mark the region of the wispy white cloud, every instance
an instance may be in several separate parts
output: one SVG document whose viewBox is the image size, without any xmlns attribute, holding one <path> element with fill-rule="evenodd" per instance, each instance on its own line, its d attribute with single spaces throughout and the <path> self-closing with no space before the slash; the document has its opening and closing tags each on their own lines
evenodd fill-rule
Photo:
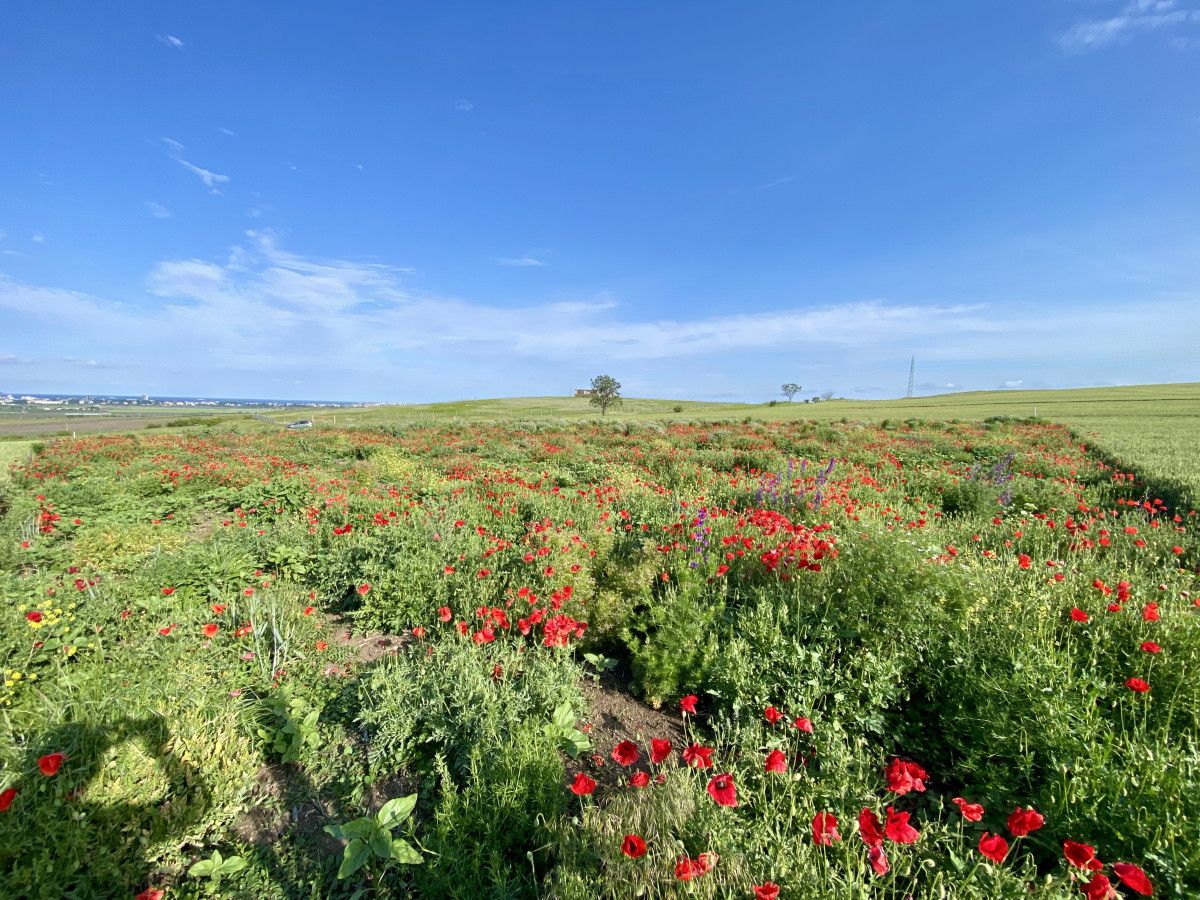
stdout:
<svg viewBox="0 0 1200 900">
<path fill-rule="evenodd" d="M 163 219 L 172 217 L 171 211 L 163 205 L 153 201 L 146 201 L 145 205 L 147 209 L 154 218 Z"/>
<path fill-rule="evenodd" d="M 237 133 L 233 130 L 226 127 L 218 127 L 218 131 L 228 136 L 236 136 Z"/>
<path fill-rule="evenodd" d="M 466 99 L 460 99 L 455 102 L 454 107 L 457 111 L 468 112 L 474 110 L 474 104 L 470 101 Z"/>
<path fill-rule="evenodd" d="M 501 265 L 513 267 L 537 267 L 549 265 L 546 261 L 530 256 L 527 255 L 518 257 L 500 257 L 496 258 L 495 262 Z"/>
<path fill-rule="evenodd" d="M 184 46 L 184 41 L 175 35 L 169 34 L 160 34 L 156 35 L 157 40 L 167 46 L 177 49 L 182 49 Z"/>
<path fill-rule="evenodd" d="M 1178 8 L 1177 0 L 1129 0 L 1118 15 L 1105 18 L 1090 19 L 1079 21 L 1059 37 L 1059 44 L 1065 49 L 1072 52 L 1086 52 L 1099 49 L 1129 38 L 1135 33 L 1153 31 L 1188 24 L 1200 24 L 1200 9 Z"/>
<path fill-rule="evenodd" d="M 41 232 L 34 232 L 31 237 L 32 242 L 40 244 L 45 242 L 45 235 Z"/>
<path fill-rule="evenodd" d="M 230 182 L 230 177 L 226 175 L 216 173 L 212 171 L 194 164 L 181 158 L 177 160 L 183 167 L 197 175 L 208 188 L 215 193 L 220 193 L 216 189 L 215 185 Z"/>
<path fill-rule="evenodd" d="M 1125 357 L 1191 359 L 1189 335 L 1200 329 L 1200 297 L 1183 295 L 1089 309 L 1084 328 L 1076 311 L 1025 304 L 901 303 L 870 299 L 762 310 L 668 318 L 639 315 L 637 303 L 623 304 L 609 294 L 495 305 L 413 289 L 408 270 L 376 263 L 302 255 L 285 249 L 270 231 L 252 231 L 222 259 L 162 260 L 147 274 L 145 298 L 118 302 L 84 293 L 33 285 L 0 275 L 0 319 L 22 347 L 54 344 L 84 367 L 89 359 L 127 361 L 130 381 L 172 347 L 170 369 L 188 374 L 192 391 L 215 392 L 211 378 L 227 377 L 232 391 L 275 378 L 322 386 L 323 396 L 379 397 L 380 385 L 396 386 L 390 397 L 469 396 L 542 390 L 555 374 L 565 382 L 610 369 L 659 396 L 687 370 L 705 373 L 697 387 L 711 396 L 723 389 L 745 397 L 763 377 L 776 385 L 775 367 L 818 392 L 839 384 L 860 384 L 863 392 L 902 388 L 910 354 L 938 385 L 981 388 L 1007 380 L 1029 384 L 1039 374 L 1036 361 L 1062 359 L 1062 334 L 1073 334 L 1089 353 L 1069 364 L 1082 380 L 1110 374 Z"/>
<path fill-rule="evenodd" d="M 791 175 L 778 178 L 759 186 L 759 190 L 764 190 L 790 183 L 796 180 L 798 176 L 789 176 Z"/>
<path fill-rule="evenodd" d="M 194 164 L 183 157 L 186 148 L 178 141 L 165 137 L 161 139 L 163 144 L 167 148 L 169 156 L 186 169 L 199 177 L 204 184 L 212 193 L 221 194 L 216 185 L 230 182 L 230 177 L 210 170 Z"/>
</svg>

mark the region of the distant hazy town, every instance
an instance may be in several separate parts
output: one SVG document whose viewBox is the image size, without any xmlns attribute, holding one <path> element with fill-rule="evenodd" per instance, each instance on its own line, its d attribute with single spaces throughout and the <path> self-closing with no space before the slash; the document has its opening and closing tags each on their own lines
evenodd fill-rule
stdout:
<svg viewBox="0 0 1200 900">
<path fill-rule="evenodd" d="M 0 394 L 0 405 L 11 410 L 56 410 L 85 412 L 92 411 L 99 412 L 113 407 L 248 408 L 330 407 L 336 408 L 369 406 L 373 404 L 330 401 L 290 401 L 286 400 L 174 397 L 134 396 L 114 395 Z"/>
</svg>

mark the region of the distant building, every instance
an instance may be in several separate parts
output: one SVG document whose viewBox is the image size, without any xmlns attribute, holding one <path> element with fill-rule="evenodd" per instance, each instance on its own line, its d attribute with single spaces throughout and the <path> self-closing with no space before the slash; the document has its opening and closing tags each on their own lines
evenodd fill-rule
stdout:
<svg viewBox="0 0 1200 900">
<path fill-rule="evenodd" d="M 574 393 L 574 397 L 579 398 L 589 398 L 594 394 L 591 388 L 577 388 Z"/>
</svg>

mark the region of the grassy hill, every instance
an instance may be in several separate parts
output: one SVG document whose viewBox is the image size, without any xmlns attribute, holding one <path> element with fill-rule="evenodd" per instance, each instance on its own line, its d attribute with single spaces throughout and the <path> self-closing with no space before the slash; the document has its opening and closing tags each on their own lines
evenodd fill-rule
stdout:
<svg viewBox="0 0 1200 900">
<path fill-rule="evenodd" d="M 805 419 L 824 421 L 852 420 L 902 422 L 915 419 L 976 421 L 996 416 L 1033 417 L 1063 423 L 1111 457 L 1155 480 L 1177 497 L 1186 494 L 1192 504 L 1200 502 L 1200 383 L 1056 390 L 968 392 L 891 400 L 835 400 L 819 403 L 742 404 L 628 398 L 603 419 L 616 422 L 723 421 L 749 418 L 762 421 Z M 464 421 L 601 420 L 598 410 L 582 398 L 543 397 L 537 398 L 502 398 L 413 405 L 401 405 L 337 411 L 313 410 L 306 413 L 320 425 L 394 425 L 454 419 Z M 298 414 L 293 411 L 275 416 L 280 423 L 293 420 Z"/>
</svg>

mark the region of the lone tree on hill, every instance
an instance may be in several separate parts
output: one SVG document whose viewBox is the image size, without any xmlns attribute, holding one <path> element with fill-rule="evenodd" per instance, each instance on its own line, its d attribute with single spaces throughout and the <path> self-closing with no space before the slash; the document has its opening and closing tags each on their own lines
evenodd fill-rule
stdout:
<svg viewBox="0 0 1200 900">
<path fill-rule="evenodd" d="M 607 411 L 607 407 L 621 403 L 620 390 L 621 384 L 610 375 L 599 375 L 592 379 L 591 386 L 590 403 L 600 408 L 604 415 Z"/>
<path fill-rule="evenodd" d="M 800 384 L 792 383 L 784 383 L 781 388 L 782 392 L 787 398 L 789 402 L 793 401 L 794 396 L 802 390 L 802 386 Z"/>
</svg>

